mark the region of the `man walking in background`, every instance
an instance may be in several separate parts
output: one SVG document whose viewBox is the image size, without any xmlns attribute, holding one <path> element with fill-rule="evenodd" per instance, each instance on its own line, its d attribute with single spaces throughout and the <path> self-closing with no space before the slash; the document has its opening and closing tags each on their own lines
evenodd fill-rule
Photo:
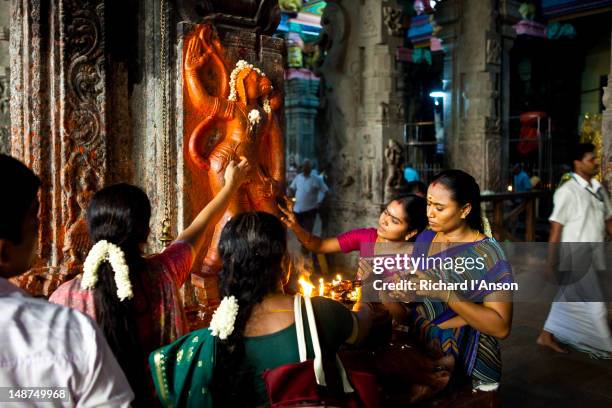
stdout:
<svg viewBox="0 0 612 408">
<path fill-rule="evenodd" d="M 574 170 L 570 179 L 557 189 L 554 195 L 554 209 L 549 219 L 551 224 L 549 243 L 555 245 L 560 242 L 573 243 L 596 243 L 604 241 L 606 234 L 612 235 L 612 206 L 606 192 L 601 185 L 593 176 L 597 174 L 598 164 L 594 154 L 595 148 L 591 143 L 578 144 L 574 151 L 573 164 Z M 553 303 L 543 330 L 536 342 L 561 353 L 569 352 L 557 340 L 567 343 L 579 349 L 597 356 L 608 357 L 612 356 L 612 338 L 607 320 L 606 303 L 583 301 L 566 302 L 561 301 Z M 588 273 L 595 273 L 590 269 L 584 277 L 580 277 L 580 281 L 588 279 Z M 584 282 L 589 287 L 595 286 Z M 556 248 L 551 247 L 554 253 Z"/>
<path fill-rule="evenodd" d="M 319 208 L 329 190 L 322 178 L 312 173 L 312 166 L 309 159 L 304 159 L 302 166 L 302 170 L 295 178 L 292 182 L 289 188 L 289 197 L 295 196 L 295 203 L 293 209 L 299 224 L 307 231 L 312 232 Z"/>
</svg>

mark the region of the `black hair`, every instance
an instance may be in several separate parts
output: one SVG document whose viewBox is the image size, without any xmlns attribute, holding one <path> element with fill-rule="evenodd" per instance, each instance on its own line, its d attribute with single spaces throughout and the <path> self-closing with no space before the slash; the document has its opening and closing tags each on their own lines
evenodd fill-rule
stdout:
<svg viewBox="0 0 612 408">
<path fill-rule="evenodd" d="M 578 143 L 572 151 L 572 169 L 573 167 L 574 161 L 579 161 L 583 160 L 586 154 L 589 153 L 594 153 L 595 151 L 595 146 L 591 143 Z"/>
<path fill-rule="evenodd" d="M 21 243 L 23 229 L 26 217 L 36 199 L 41 183 L 40 179 L 31 170 L 18 160 L 10 156 L 4 154 L 0 154 L 0 172 L 1 178 L 0 189 L 9 195 L 0 201 L 0 239 L 5 239 L 17 244 Z"/>
<path fill-rule="evenodd" d="M 146 193 L 136 186 L 122 183 L 106 187 L 95 194 L 87 210 L 87 221 L 90 238 L 92 243 L 105 240 L 120 247 L 124 253 L 129 270 L 130 279 L 134 291 L 142 287 L 140 272 L 146 267 L 140 251 L 140 245 L 147 240 L 151 210 L 150 203 Z M 96 319 L 105 336 L 108 343 L 136 395 L 135 406 L 143 405 L 147 395 L 147 389 L 143 366 L 146 362 L 146 357 L 138 340 L 134 304 L 133 300 L 128 299 L 121 301 L 117 296 L 117 289 L 112 268 L 108 262 L 102 262 L 98 269 L 98 279 L 94 292 Z"/>
<path fill-rule="evenodd" d="M 414 194 L 405 194 L 393 198 L 387 205 L 394 201 L 396 201 L 400 203 L 406 217 L 405 221 L 407 222 L 411 230 L 415 229 L 417 230 L 417 234 L 423 231 L 427 226 L 428 222 L 426 208 L 426 200 L 423 198 Z"/>
<path fill-rule="evenodd" d="M 440 183 L 450 191 L 453 200 L 461 207 L 467 204 L 471 204 L 471 209 L 466 218 L 467 225 L 474 230 L 484 233 L 481 212 L 481 198 L 479 186 L 473 176 L 461 170 L 455 169 L 450 169 L 441 172 L 434 176 L 431 184 Z"/>
<path fill-rule="evenodd" d="M 426 195 L 427 191 L 427 186 L 424 182 L 417 180 L 416 181 L 412 181 L 407 183 L 405 188 L 408 193 L 412 194 L 416 194 L 420 193 L 424 195 Z"/>
<path fill-rule="evenodd" d="M 222 406 L 236 406 L 247 407 L 255 404 L 251 368 L 245 366 L 244 331 L 254 306 L 263 301 L 265 296 L 278 290 L 283 280 L 282 260 L 286 252 L 286 231 L 283 224 L 273 215 L 262 212 L 241 213 L 228 221 L 221 233 L 218 249 L 223 265 L 219 277 L 219 288 L 221 297 L 233 296 L 238 300 L 239 308 L 232 334 L 226 339 L 218 342 L 216 360 L 211 388 L 215 402 Z"/>
</svg>

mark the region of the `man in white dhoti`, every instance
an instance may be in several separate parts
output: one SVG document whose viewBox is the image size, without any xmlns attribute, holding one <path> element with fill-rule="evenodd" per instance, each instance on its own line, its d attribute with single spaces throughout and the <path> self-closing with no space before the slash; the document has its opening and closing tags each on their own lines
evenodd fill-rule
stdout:
<svg viewBox="0 0 612 408">
<path fill-rule="evenodd" d="M 565 242 L 596 243 L 604 241 L 606 233 L 612 235 L 612 206 L 607 193 L 593 176 L 597 174 L 598 164 L 594 152 L 595 148 L 591 143 L 578 145 L 574 151 L 573 163 L 574 169 L 571 179 L 558 188 L 554 195 L 554 209 L 549 219 L 551 226 L 549 243 Z M 558 352 L 565 353 L 569 351 L 557 341 L 568 344 L 576 348 L 604 357 L 612 356 L 612 337 L 607 320 L 607 312 L 605 303 L 576 301 L 570 302 L 554 301 L 544 327 L 537 340 L 538 344 L 549 347 Z M 582 287 L 598 290 L 595 267 L 589 264 L 585 275 L 574 281 L 573 288 L 567 288 L 556 300 L 569 300 L 566 294 L 580 291 Z M 599 261 L 590 256 L 589 263 Z"/>
</svg>

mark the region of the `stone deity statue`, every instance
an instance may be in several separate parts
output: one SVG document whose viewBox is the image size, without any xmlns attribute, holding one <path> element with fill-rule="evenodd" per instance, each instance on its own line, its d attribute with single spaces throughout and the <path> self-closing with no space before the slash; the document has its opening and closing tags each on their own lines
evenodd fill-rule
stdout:
<svg viewBox="0 0 612 408">
<path fill-rule="evenodd" d="M 223 48 L 212 26 L 203 24 L 187 44 L 184 63 L 184 78 L 190 100 L 202 119 L 190 135 L 188 151 L 190 159 L 201 169 L 207 172 L 211 191 L 214 196 L 221 190 L 224 182 L 224 170 L 229 161 L 247 158 L 251 169 L 246 181 L 229 205 L 222 219 L 216 226 L 204 263 L 203 273 L 216 273 L 220 266 L 217 248 L 220 233 L 224 225 L 232 216 L 245 211 L 262 211 L 277 214 L 277 197 L 283 192 L 284 168 L 284 156 L 283 137 L 275 113 L 280 108 L 282 101 L 280 93 L 274 90 L 270 80 L 263 72 L 248 62 L 241 60 L 237 62 L 233 70 L 229 72 Z"/>
</svg>

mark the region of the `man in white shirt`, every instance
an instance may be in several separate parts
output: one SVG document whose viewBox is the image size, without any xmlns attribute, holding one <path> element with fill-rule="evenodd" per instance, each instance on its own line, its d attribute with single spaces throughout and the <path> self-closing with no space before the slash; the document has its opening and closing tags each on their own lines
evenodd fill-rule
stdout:
<svg viewBox="0 0 612 408">
<path fill-rule="evenodd" d="M 312 232 L 315 222 L 318 210 L 329 189 L 321 177 L 313 173 L 310 160 L 305 159 L 302 165 L 302 172 L 298 174 L 292 182 L 289 188 L 289 196 L 295 195 L 296 200 L 293 209 L 299 224 L 308 232 Z"/>
<path fill-rule="evenodd" d="M 569 179 L 554 193 L 554 209 L 549 219 L 551 226 L 549 242 L 555 245 L 560 242 L 589 243 L 596 243 L 605 241 L 606 232 L 612 236 L 612 207 L 607 193 L 594 177 L 597 173 L 598 165 L 594 152 L 595 148 L 591 143 L 578 144 L 574 152 L 574 171 Z M 558 343 L 557 339 L 596 354 L 612 353 L 612 338 L 608 324 L 605 304 L 601 302 L 554 302 L 543 330 L 538 338 L 537 343 L 561 353 L 568 353 L 567 349 Z M 595 274 L 591 271 L 582 278 L 589 287 L 597 286 Z"/>
<path fill-rule="evenodd" d="M 29 406 L 78 407 L 128 407 L 134 395 L 104 336 L 92 320 L 78 311 L 33 298 L 6 280 L 25 272 L 30 268 L 35 257 L 38 231 L 38 201 L 37 197 L 40 181 L 26 166 L 10 156 L 0 155 L 0 190 L 6 193 L 0 203 L 0 324 L 0 405 L 7 402 L 17 402 L 19 406 Z"/>
</svg>

